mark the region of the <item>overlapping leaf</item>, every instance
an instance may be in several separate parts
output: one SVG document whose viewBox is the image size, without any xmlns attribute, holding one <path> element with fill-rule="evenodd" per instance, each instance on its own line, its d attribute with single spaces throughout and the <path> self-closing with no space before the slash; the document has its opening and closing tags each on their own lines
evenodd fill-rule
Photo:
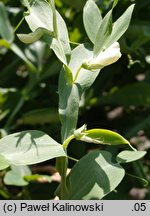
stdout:
<svg viewBox="0 0 150 216">
<path fill-rule="evenodd" d="M 48 32 L 49 36 L 50 37 L 45 38 L 45 40 L 51 47 L 54 51 L 57 56 L 64 64 L 68 64 L 68 63 L 70 59 L 70 55 L 71 51 L 69 43 L 68 33 L 65 22 L 57 11 L 55 11 L 56 13 L 56 18 L 54 15 L 54 8 L 47 2 L 43 0 L 35 0 L 33 4 L 30 5 L 30 12 L 29 14 L 25 16 L 25 18 L 30 28 L 34 33 L 27 35 L 19 35 L 20 38 L 25 42 L 31 42 L 38 39 L 46 33 L 47 34 Z M 56 19 L 56 23 L 55 24 L 54 19 Z"/>
<path fill-rule="evenodd" d="M 16 165 L 26 165 L 39 163 L 43 161 L 62 156 L 66 156 L 62 146 L 45 133 L 41 131 L 33 130 L 27 130 L 29 131 L 24 131 L 16 133 L 6 136 L 1 139 L 0 140 L 0 147 L 1 163 L 3 163 L 3 167 L 1 164 L 1 169 L 3 169 L 7 167 L 7 166 L 11 164 Z"/>
<path fill-rule="evenodd" d="M 67 199 L 76 200 L 80 200 L 101 199 L 107 194 L 116 188 L 123 178 L 125 173 L 123 168 L 118 164 L 117 163 L 113 163 L 111 160 L 112 155 L 108 152 L 104 151 L 93 151 L 85 156 L 78 162 L 76 164 L 71 171 L 71 172 L 68 177 L 67 182 L 68 189 L 69 191 L 69 195 L 65 198 Z"/>
</svg>

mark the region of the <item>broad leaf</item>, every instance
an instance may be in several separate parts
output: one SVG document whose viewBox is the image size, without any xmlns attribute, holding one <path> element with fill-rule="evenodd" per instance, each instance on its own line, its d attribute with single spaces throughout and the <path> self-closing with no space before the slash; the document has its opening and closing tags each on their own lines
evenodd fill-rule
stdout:
<svg viewBox="0 0 150 216">
<path fill-rule="evenodd" d="M 36 29 L 41 28 L 47 29 L 48 31 L 53 32 L 58 36 L 55 38 L 53 38 L 52 44 L 50 39 L 50 45 L 59 59 L 65 64 L 67 64 L 70 58 L 70 53 L 71 51 L 69 43 L 68 33 L 66 25 L 64 21 L 58 12 L 56 10 L 56 16 L 57 32 L 58 30 L 57 35 L 54 31 L 53 22 L 53 12 L 51 6 L 46 1 L 42 0 L 35 0 L 33 4 L 30 7 L 30 14 L 26 16 L 25 17 L 26 20 L 30 28 L 34 33 Z M 45 41 L 48 42 L 48 40 Z"/>
<path fill-rule="evenodd" d="M 50 159 L 62 156 L 66 156 L 62 146 L 45 133 L 41 131 L 33 130 L 27 130 L 29 131 L 24 131 L 16 133 L 6 136 L 1 139 L 0 140 L 0 154 L 10 163 L 8 164 L 19 165 L 26 165 L 39 163 Z"/>
<path fill-rule="evenodd" d="M 146 151 L 126 151 L 128 150 L 120 152 L 117 156 L 117 158 L 116 158 L 118 163 L 128 163 L 139 159 L 143 157 L 146 153 Z"/>
<path fill-rule="evenodd" d="M 4 183 L 7 185 L 25 186 L 28 185 L 28 182 L 24 180 L 24 176 L 25 176 L 31 175 L 31 173 L 30 169 L 26 166 L 16 166 L 12 165 L 11 168 L 11 170 L 6 173 L 4 179 Z"/>
<path fill-rule="evenodd" d="M 7 12 L 5 7 L 3 3 L 1 1 L 0 3 L 0 33 L 1 37 L 10 43 L 13 41 L 14 37 L 13 30 L 9 21 Z"/>
<path fill-rule="evenodd" d="M 83 20 L 85 28 L 85 29 L 90 40 L 94 43 L 95 43 L 95 41 L 97 33 L 102 21 L 102 19 L 99 8 L 97 6 L 93 0 L 88 0 L 85 5 L 84 7 L 83 14 Z"/>
<path fill-rule="evenodd" d="M 82 68 L 79 73 L 77 71 L 81 66 L 84 60 L 90 58 L 92 54 L 92 52 L 89 48 L 84 45 L 80 45 L 72 51 L 71 58 L 69 65 L 70 70 L 72 74 L 74 81 L 74 83 L 70 83 L 71 78 L 69 72 L 66 71 L 67 68 L 63 68 L 61 72 L 60 71 L 59 84 L 58 90 L 59 94 L 59 112 L 60 118 L 62 125 L 62 138 L 63 142 L 69 135 L 71 135 L 76 128 L 77 121 L 78 117 L 79 105 L 80 98 L 83 92 L 90 87 L 95 80 L 99 73 L 99 70 L 94 72 L 94 73 L 85 69 Z M 77 72 L 78 74 L 76 78 Z"/>
<path fill-rule="evenodd" d="M 129 142 L 119 134 L 115 132 L 109 130 L 103 129 L 90 129 L 92 130 L 87 130 L 80 134 L 76 138 L 85 142 L 87 142 L 95 144 L 103 144 L 114 145 L 125 144 L 129 144 Z"/>
<path fill-rule="evenodd" d="M 123 168 L 118 164 L 117 163 L 113 163 L 111 160 L 112 155 L 108 152 L 104 151 L 93 151 L 85 156 L 78 162 L 75 165 L 72 169 L 67 179 L 67 184 L 69 192 L 68 198 L 67 196 L 66 199 L 77 200 L 82 200 L 80 199 L 86 200 L 101 199 L 106 195 L 116 188 L 123 178 L 125 173 Z"/>
<path fill-rule="evenodd" d="M 42 0 L 35 0 L 33 4 L 30 5 L 30 14 L 25 16 L 25 18 L 31 30 L 34 31 L 40 27 L 48 30 L 52 32 L 53 30 L 53 21 L 52 16 L 53 18 L 52 10 L 50 6 L 46 1 Z"/>
<path fill-rule="evenodd" d="M 0 153 L 0 170 L 2 170 L 8 167 L 10 166 L 8 165 L 10 165 L 8 160 L 2 155 Z"/>
<path fill-rule="evenodd" d="M 62 142 L 69 136 L 73 133 L 73 130 L 75 130 L 77 122 L 79 106 L 80 95 L 79 94 L 78 86 L 73 84 L 74 85 L 68 85 L 66 76 L 66 72 L 63 68 L 60 73 L 59 80 L 58 93 L 59 91 L 59 114 L 62 125 L 61 133 L 62 137 Z"/>
<path fill-rule="evenodd" d="M 133 105 L 137 106 L 140 105 L 147 106 L 145 105 L 150 105 L 150 85 L 146 83 L 142 82 L 137 83 L 131 84 L 117 90 L 113 93 L 108 95 L 101 98 L 100 103 L 101 104 L 117 104 L 127 106 Z"/>
<path fill-rule="evenodd" d="M 92 57 L 93 56 L 93 52 L 91 47 L 87 44 L 81 44 L 72 51 L 70 65 L 69 63 L 70 70 L 71 70 L 73 74 L 74 82 L 79 87 L 81 92 L 83 92 L 91 86 L 94 82 L 100 71 L 99 69 L 93 72 L 89 70 L 82 68 L 81 69 L 77 77 L 77 72 L 78 70 L 82 65 L 84 61 Z M 76 80 L 75 78 L 76 76 Z"/>
</svg>

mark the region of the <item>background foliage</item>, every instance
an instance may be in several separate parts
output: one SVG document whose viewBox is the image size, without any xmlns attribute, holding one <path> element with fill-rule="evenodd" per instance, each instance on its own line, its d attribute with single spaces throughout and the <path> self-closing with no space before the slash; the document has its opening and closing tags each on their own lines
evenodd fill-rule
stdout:
<svg viewBox="0 0 150 216">
<path fill-rule="evenodd" d="M 150 90 L 150 72 L 149 68 L 150 60 L 150 0 L 145 0 L 141 1 L 121 0 L 114 10 L 114 18 L 117 19 L 131 3 L 135 2 L 136 4 L 131 24 L 127 32 L 120 40 L 122 58 L 116 63 L 103 69 L 92 87 L 86 92 L 82 98 L 80 106 L 79 127 L 86 122 L 89 128 L 104 128 L 116 131 L 125 137 L 130 140 L 131 144 L 140 150 L 147 150 L 147 155 L 141 161 L 130 163 L 125 165 L 129 175 L 126 175 L 124 179 L 117 189 L 117 193 L 114 191 L 104 198 L 107 199 L 150 199 L 149 186 L 144 187 L 144 181 L 131 176 L 130 174 L 146 179 L 150 181 Z M 16 27 L 22 18 L 23 13 L 25 9 L 21 1 L 4 0 L 6 1 L 0 1 L 0 101 L 0 128 L 1 137 L 10 133 L 28 129 L 42 130 L 58 140 L 60 140 L 60 123 L 57 110 L 58 104 L 58 93 L 57 95 L 58 76 L 61 66 L 61 64 L 45 44 L 39 41 L 31 45 L 25 45 L 18 40 L 16 33 L 29 33 L 28 25 L 23 21 L 18 30 Z M 5 171 L 0 172 L 0 198 L 3 199 L 25 199 L 29 198 L 34 199 L 46 199 L 53 198 L 55 189 L 57 185 L 57 179 L 47 178 L 40 178 L 37 174 L 49 175 L 55 172 L 54 167 L 55 159 L 47 162 L 32 166 L 31 170 L 36 174 L 35 179 L 29 179 L 30 183 L 27 187 L 21 187 L 9 186 L 8 177 L 4 184 Z M 70 39 L 72 47 L 77 43 L 89 42 L 83 26 L 82 10 L 86 0 L 55 0 L 56 5 L 58 10 L 65 20 L 68 26 Z M 94 147 L 84 143 L 78 147 L 72 142 L 69 148 L 70 155 L 78 159 Z M 111 1 L 105 0 L 96 0 L 97 3 L 103 15 L 108 11 L 111 5 Z M 2 33 L 2 10 L 5 6 L 6 12 L 6 17 L 4 25 L 8 25 L 9 32 Z M 107 147 L 107 150 L 111 151 L 116 155 L 120 150 L 119 148 Z M 74 163 L 70 161 L 70 169 Z"/>
</svg>

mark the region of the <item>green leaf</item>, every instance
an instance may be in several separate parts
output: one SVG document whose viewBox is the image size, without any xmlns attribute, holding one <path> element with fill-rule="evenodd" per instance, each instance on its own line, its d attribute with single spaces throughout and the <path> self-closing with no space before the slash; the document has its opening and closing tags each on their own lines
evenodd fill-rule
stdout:
<svg viewBox="0 0 150 216">
<path fill-rule="evenodd" d="M 59 94 L 59 114 L 62 126 L 61 134 L 62 136 L 62 142 L 66 139 L 72 134 L 76 127 L 78 115 L 79 107 L 80 94 L 79 93 L 78 86 L 73 84 L 73 85 L 70 84 L 69 86 L 68 82 L 66 72 L 63 67 L 60 73 L 59 80 L 58 90 Z"/>
<path fill-rule="evenodd" d="M 105 45 L 106 42 L 108 38 L 111 34 L 112 30 L 112 10 L 111 10 L 105 15 L 104 19 L 103 19 L 101 24 L 97 33 L 95 42 L 94 47 L 94 56 L 96 56 L 103 50 L 107 48 Z"/>
<path fill-rule="evenodd" d="M 86 31 L 88 36 L 91 41 L 91 42 L 95 43 L 96 35 L 101 24 L 102 20 L 102 19 L 99 8 L 97 6 L 93 0 L 88 0 L 85 5 L 84 7 L 83 14 L 83 20 L 85 28 Z"/>
<path fill-rule="evenodd" d="M 101 199 L 106 195 L 116 188 L 123 178 L 125 173 L 123 168 L 118 164 L 111 161 L 111 157 L 112 157 L 111 153 L 104 151 L 98 151 L 98 150 L 90 153 L 85 156 L 78 162 L 75 165 L 72 169 L 67 179 L 67 184 L 69 192 L 69 196 L 65 198 L 67 199 L 76 200 L 96 200 Z"/>
<path fill-rule="evenodd" d="M 36 124 L 53 123 L 58 123 L 59 121 L 58 111 L 53 109 L 43 108 L 44 109 L 39 109 L 30 111 L 24 114 L 23 115 L 20 120 L 20 123 L 32 125 Z"/>
<path fill-rule="evenodd" d="M 0 33 L 1 37 L 10 43 L 13 41 L 14 37 L 13 30 L 9 21 L 7 12 L 5 7 L 3 3 L 1 1 L 0 3 Z"/>
<path fill-rule="evenodd" d="M 28 182 L 24 180 L 24 176 L 29 175 L 31 175 L 31 173 L 30 169 L 26 166 L 16 166 L 12 165 L 11 168 L 11 170 L 6 173 L 4 179 L 4 183 L 7 185 L 23 186 L 29 185 L 28 184 Z"/>
<path fill-rule="evenodd" d="M 53 30 L 53 18 L 52 20 L 53 15 L 52 10 L 50 6 L 46 1 L 42 0 L 35 0 L 33 4 L 30 5 L 30 14 L 29 14 L 25 16 L 25 20 L 26 20 L 30 28 L 33 32 L 40 27 L 49 30 L 51 33 Z"/>
<path fill-rule="evenodd" d="M 57 56 L 64 64 L 68 65 L 68 64 L 70 60 L 71 54 L 71 50 L 69 42 L 68 31 L 65 23 L 63 19 L 57 11 L 56 15 L 57 15 L 56 19 L 57 17 L 57 26 L 58 34 L 56 39 L 54 38 L 52 42 L 51 47 L 54 51 Z"/>
<path fill-rule="evenodd" d="M 71 77 L 69 80 L 68 77 L 68 71 L 67 73 L 65 66 L 60 73 L 59 80 L 58 92 L 59 94 L 59 112 L 60 118 L 62 125 L 62 133 L 61 131 L 63 141 L 69 137 L 73 132 L 76 128 L 77 120 L 78 119 L 79 103 L 81 96 L 85 90 L 89 88 L 95 80 L 99 73 L 99 69 L 93 73 L 90 71 L 82 68 L 81 67 L 82 64 L 84 60 L 89 58 L 92 56 L 92 52 L 89 48 L 84 45 L 80 45 L 73 50 L 71 56 L 71 60 L 69 64 L 70 71 L 72 72 L 73 80 L 74 78 L 74 83 L 70 83 Z M 81 69 L 78 74 L 78 69 L 80 69 L 81 68 Z"/>
<path fill-rule="evenodd" d="M 9 162 L 4 156 L 0 154 L 0 170 L 2 170 L 8 167 L 9 167 Z"/>
<path fill-rule="evenodd" d="M 9 161 L 10 164 L 17 165 L 26 165 L 39 163 L 50 159 L 62 156 L 66 156 L 62 146 L 45 133 L 41 131 L 33 130 L 27 130 L 29 131 L 24 131 L 15 133 L 4 137 L 0 140 L 0 154 L 4 156 L 5 159 Z"/>
<path fill-rule="evenodd" d="M 53 32 L 48 31 L 47 29 L 41 28 L 37 28 L 33 33 L 25 34 L 17 34 L 18 38 L 23 42 L 28 44 L 29 43 L 33 43 L 35 42 L 45 35 L 45 34 L 50 36 L 51 37 L 53 36 Z"/>
<path fill-rule="evenodd" d="M 26 20 L 31 30 L 34 32 L 36 29 L 41 28 L 47 29 L 48 31 L 53 32 L 56 36 L 56 38 L 53 38 L 52 43 L 50 39 L 50 46 L 54 51 L 57 56 L 64 64 L 68 64 L 68 63 L 70 59 L 71 48 L 70 47 L 68 35 L 68 31 L 65 23 L 63 19 L 57 11 L 56 12 L 56 19 L 57 29 L 58 33 L 54 32 L 55 29 L 53 27 L 53 13 L 52 9 L 53 9 L 50 5 L 50 4 L 43 0 L 35 0 L 33 4 L 30 7 L 30 14 L 26 16 L 25 17 Z M 47 39 L 44 41 L 48 43 L 49 40 Z"/>
<path fill-rule="evenodd" d="M 93 55 L 92 47 L 87 44 L 82 44 L 78 46 L 72 51 L 70 64 L 69 65 L 70 69 L 72 72 L 74 80 L 74 83 L 80 88 L 80 92 L 82 93 L 90 87 L 94 82 L 100 71 L 99 69 L 93 72 L 89 70 L 82 68 L 81 67 L 84 61 L 92 57 Z M 79 74 L 78 71 L 79 69 L 80 69 Z M 76 80 L 75 78 L 76 76 Z M 77 74 L 78 72 L 78 75 Z"/>
<path fill-rule="evenodd" d="M 101 104 L 117 104 L 127 106 L 134 105 L 136 106 L 141 105 L 143 106 L 150 105 L 150 85 L 146 83 L 142 82 L 137 82 L 139 83 L 134 83 L 126 86 L 117 90 L 113 93 L 108 95 L 101 98 L 100 103 Z"/>
<path fill-rule="evenodd" d="M 124 34 L 128 27 L 130 23 L 130 22 L 134 7 L 134 4 L 132 4 L 124 13 L 121 17 L 119 17 L 117 21 L 113 23 L 111 31 L 108 29 L 111 27 L 111 16 L 112 10 L 108 12 L 108 13 L 104 18 L 97 34 L 96 38 L 96 42 L 94 46 L 94 54 L 95 56 L 99 54 L 102 49 L 105 48 L 105 49 L 109 47 L 110 45 L 119 40 L 120 37 Z M 110 27 L 109 26 L 110 24 Z"/>
<path fill-rule="evenodd" d="M 111 34 L 105 42 L 104 44 L 107 49 L 111 44 L 112 44 L 120 39 L 120 38 L 125 32 L 128 29 L 130 22 L 133 11 L 135 5 L 133 3 L 132 5 L 128 7 L 128 8 L 121 17 L 119 17 L 117 21 L 113 23 L 113 27 L 112 32 Z"/>
<path fill-rule="evenodd" d="M 126 150 L 121 152 L 117 155 L 117 159 L 116 157 L 118 163 L 127 163 L 132 162 L 141 158 L 146 154 L 146 151 L 130 151 Z"/>
<path fill-rule="evenodd" d="M 109 130 L 103 129 L 90 129 L 92 130 L 87 130 L 82 133 L 75 138 L 81 140 L 82 140 L 82 141 L 95 144 L 103 144 L 114 145 L 125 144 L 129 144 L 129 142 L 123 137 L 119 134 L 115 132 Z"/>
</svg>

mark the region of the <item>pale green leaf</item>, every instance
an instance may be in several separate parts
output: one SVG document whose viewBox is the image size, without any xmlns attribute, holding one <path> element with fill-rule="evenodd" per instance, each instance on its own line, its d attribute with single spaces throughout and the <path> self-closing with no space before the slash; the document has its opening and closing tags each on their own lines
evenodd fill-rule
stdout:
<svg viewBox="0 0 150 216">
<path fill-rule="evenodd" d="M 53 38 L 52 42 L 52 44 L 50 39 L 50 45 L 51 47 L 54 51 L 57 56 L 64 64 L 68 64 L 68 63 L 70 59 L 71 48 L 70 47 L 68 35 L 68 31 L 65 23 L 63 19 L 57 11 L 56 12 L 56 18 L 57 30 L 57 34 L 53 31 L 55 30 L 53 24 L 53 13 L 52 8 L 49 3 L 43 0 L 35 0 L 33 4 L 30 7 L 30 14 L 26 16 L 25 17 L 26 20 L 30 28 L 33 32 L 37 29 L 39 28 L 43 28 L 46 29 L 51 32 L 54 32 L 54 35 L 56 35 L 56 38 Z M 45 41 L 48 42 L 48 40 Z"/>
<path fill-rule="evenodd" d="M 42 37 L 46 34 L 47 36 L 48 34 L 50 38 L 51 37 L 53 36 L 53 32 L 50 32 L 49 30 L 42 28 L 37 28 L 33 33 L 25 34 L 17 34 L 18 37 L 22 42 L 27 43 L 33 43 L 40 39 Z"/>
<path fill-rule="evenodd" d="M 48 30 L 52 32 L 53 30 L 53 18 L 52 20 L 53 15 L 52 10 L 48 3 L 46 1 L 42 0 L 35 0 L 33 4 L 30 5 L 30 14 L 26 15 L 25 18 L 30 28 L 33 32 L 40 27 Z"/>
<path fill-rule="evenodd" d="M 14 37 L 13 30 L 11 26 L 10 21 L 9 21 L 7 12 L 5 7 L 3 3 L 1 1 L 0 3 L 0 33 L 1 37 L 10 43 L 13 41 Z"/>
<path fill-rule="evenodd" d="M 143 157 L 144 157 L 144 156 L 146 153 L 146 151 L 130 151 L 126 150 L 121 152 L 117 155 L 117 159 L 116 157 L 118 163 L 128 163 L 139 159 Z"/>
<path fill-rule="evenodd" d="M 76 128 L 77 121 L 78 117 L 79 105 L 80 98 L 83 92 L 90 87 L 95 80 L 98 75 L 99 71 L 99 70 L 92 73 L 92 72 L 82 68 L 78 73 L 78 69 L 80 69 L 81 66 L 84 60 L 90 58 L 92 54 L 92 51 L 87 47 L 83 45 L 80 45 L 73 50 L 71 56 L 71 60 L 69 64 L 70 72 L 71 70 L 74 81 L 72 84 L 68 80 L 68 72 L 63 68 L 60 74 L 59 81 L 58 94 L 59 92 L 59 112 L 60 118 L 62 125 L 62 138 L 63 142 L 69 135 L 71 135 Z M 67 83 L 69 82 L 70 84 Z"/>
<path fill-rule="evenodd" d="M 59 114 L 62 125 L 61 136 L 62 134 L 62 141 L 63 141 L 69 136 L 70 136 L 75 129 L 76 127 L 78 115 L 79 107 L 80 94 L 79 93 L 78 86 L 73 84 L 74 85 L 68 85 L 66 75 L 67 77 L 66 72 L 63 67 L 60 73 L 59 80 L 58 90 L 59 94 Z"/>
<path fill-rule="evenodd" d="M 55 37 L 52 42 L 51 47 L 54 51 L 57 56 L 63 63 L 67 65 L 69 63 L 71 54 L 71 50 L 69 42 L 68 31 L 65 23 L 63 19 L 59 13 L 57 11 L 56 14 L 57 15 L 56 17 L 58 34 L 56 39 Z"/>
<path fill-rule="evenodd" d="M 10 165 L 8 160 L 2 155 L 0 153 L 0 170 L 2 170 L 8 167 L 10 166 L 8 165 Z"/>
<path fill-rule="evenodd" d="M 67 179 L 67 185 L 69 193 L 70 194 L 66 197 L 66 199 L 77 200 L 97 200 L 101 199 L 106 195 L 116 188 L 123 178 L 125 173 L 124 169 L 118 164 L 112 162 L 111 157 L 112 157 L 111 153 L 104 151 L 97 151 L 99 150 L 91 152 L 78 161 L 72 169 Z"/>
<path fill-rule="evenodd" d="M 82 93 L 91 86 L 94 82 L 99 73 L 100 69 L 96 70 L 93 72 L 89 70 L 87 70 L 83 68 L 78 72 L 78 71 L 82 65 L 84 61 L 92 57 L 93 56 L 93 52 L 91 47 L 87 44 L 82 44 L 78 46 L 72 51 L 71 58 L 71 60 L 69 65 L 71 72 L 72 70 L 74 81 L 74 83 L 80 87 L 80 90 Z M 76 74 L 78 73 L 78 75 Z M 75 78 L 76 76 L 76 80 Z"/>
<path fill-rule="evenodd" d="M 105 42 L 104 44 L 107 49 L 111 44 L 112 44 L 120 39 L 120 38 L 125 32 L 128 28 L 131 20 L 131 18 L 133 11 L 135 5 L 133 3 L 124 13 L 121 17 L 119 17 L 117 21 L 113 23 L 113 27 L 112 32 L 110 36 Z"/>
<path fill-rule="evenodd" d="M 103 50 L 107 48 L 105 45 L 105 44 L 107 40 L 110 36 L 112 31 L 112 10 L 110 10 L 105 16 L 103 19 L 96 36 L 96 38 L 94 46 L 94 56 L 96 56 Z"/>
<path fill-rule="evenodd" d="M 39 163 L 50 159 L 62 156 L 66 156 L 62 146 L 45 133 L 41 131 L 33 130 L 27 130 L 29 131 L 24 131 L 15 133 L 4 137 L 0 140 L 0 154 L 4 156 L 5 159 L 9 161 L 10 164 L 17 165 L 26 165 Z"/>
<path fill-rule="evenodd" d="M 99 54 L 102 50 L 107 48 L 112 44 L 120 39 L 120 37 L 124 34 L 128 27 L 130 23 L 130 22 L 134 7 L 134 4 L 132 4 L 124 13 L 121 17 L 119 17 L 117 21 L 113 23 L 111 31 L 109 30 L 111 26 L 111 22 L 110 24 L 111 18 L 110 20 L 111 16 L 112 10 L 108 12 L 108 13 L 104 18 L 98 32 L 96 37 L 96 41 L 94 47 L 94 54 L 95 56 Z"/>
<path fill-rule="evenodd" d="M 95 43 L 96 36 L 99 28 L 101 24 L 102 20 L 101 14 L 99 9 L 93 0 L 88 0 L 85 5 L 84 7 L 83 14 L 83 20 L 85 28 L 85 29 L 90 40 L 94 43 Z"/>
<path fill-rule="evenodd" d="M 26 166 L 18 166 L 12 165 L 11 168 L 11 170 L 6 173 L 4 179 L 4 183 L 7 185 L 23 186 L 29 185 L 28 184 L 28 182 L 24 180 L 24 176 L 32 175 L 31 174 L 31 173 L 30 169 Z"/>
</svg>

